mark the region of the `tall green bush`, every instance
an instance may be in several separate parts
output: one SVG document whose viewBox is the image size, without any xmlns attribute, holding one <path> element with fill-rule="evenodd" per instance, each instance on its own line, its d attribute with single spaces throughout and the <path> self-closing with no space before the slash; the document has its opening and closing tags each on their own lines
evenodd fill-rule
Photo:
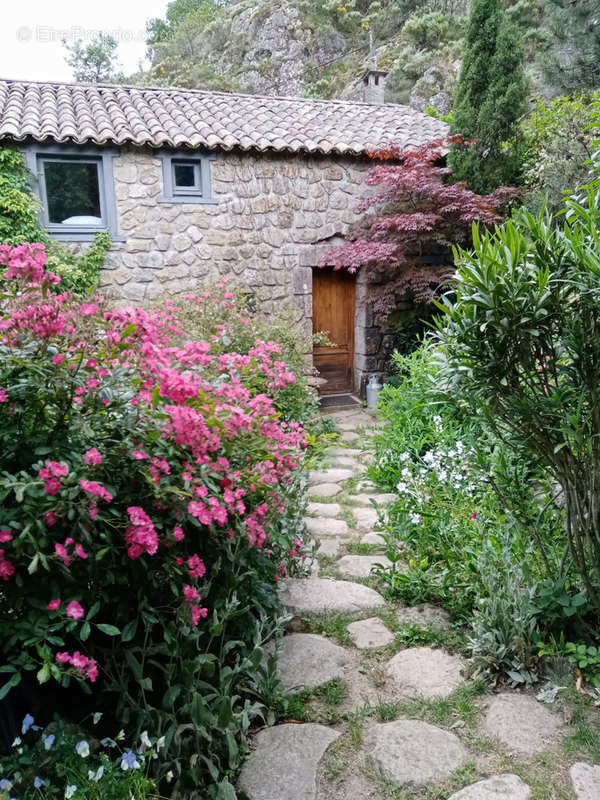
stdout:
<svg viewBox="0 0 600 800">
<path fill-rule="evenodd" d="M 500 185 L 520 185 L 522 166 L 522 144 L 518 122 L 526 110 L 527 84 L 523 67 L 523 48 L 518 29 L 510 22 L 499 0 L 474 0 L 467 28 L 461 72 L 456 90 L 451 130 L 475 142 L 471 148 L 452 148 L 449 160 L 454 172 L 454 179 L 466 182 L 477 193 L 488 193 Z"/>
<path fill-rule="evenodd" d="M 564 497 L 568 563 L 576 570 L 591 603 L 600 611 L 600 394 L 600 189 L 600 181 L 589 185 L 579 200 L 567 200 L 564 217 L 553 220 L 525 212 L 481 237 L 474 227 L 474 252 L 458 251 L 456 297 L 447 296 L 440 305 L 446 316 L 438 325 L 438 334 L 443 350 L 438 362 L 444 388 L 452 396 L 459 395 L 503 441 L 527 460 L 540 461 L 555 478 Z"/>
</svg>

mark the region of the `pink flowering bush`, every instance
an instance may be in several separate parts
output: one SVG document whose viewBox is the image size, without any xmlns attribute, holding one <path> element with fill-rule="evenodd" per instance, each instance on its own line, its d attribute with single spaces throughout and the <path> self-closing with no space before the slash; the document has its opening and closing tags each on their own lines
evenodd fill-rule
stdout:
<svg viewBox="0 0 600 800">
<path fill-rule="evenodd" d="M 27 685 L 27 693 L 56 698 L 56 682 L 68 692 L 57 702 L 84 709 L 81 691 L 93 691 L 94 701 L 119 721 L 165 737 L 167 754 L 159 769 L 176 777 L 161 793 L 173 792 L 178 797 L 218 797 L 223 788 L 222 774 L 237 764 L 251 719 L 261 714 L 259 678 L 264 671 L 262 645 L 277 611 L 276 580 L 303 561 L 303 543 L 299 538 L 299 471 L 305 445 L 303 426 L 276 408 L 277 398 L 297 381 L 274 342 L 257 340 L 241 354 L 214 341 L 192 341 L 184 336 L 174 304 L 150 311 L 139 308 L 110 309 L 101 297 L 81 302 L 65 293 L 47 291 L 57 280 L 46 271 L 42 246 L 0 247 L 5 282 L 15 288 L 0 300 L 0 631 L 3 643 L 0 698 Z M 227 330 L 219 330 L 217 340 L 227 338 Z"/>
</svg>

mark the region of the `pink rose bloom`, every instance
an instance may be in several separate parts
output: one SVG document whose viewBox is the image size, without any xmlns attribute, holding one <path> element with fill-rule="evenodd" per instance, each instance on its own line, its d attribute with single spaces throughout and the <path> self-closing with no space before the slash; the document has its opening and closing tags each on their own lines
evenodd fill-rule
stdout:
<svg viewBox="0 0 600 800">
<path fill-rule="evenodd" d="M 56 354 L 52 359 L 52 363 L 56 365 L 61 363 L 63 360 L 64 362 L 65 356 L 62 354 Z"/>
<path fill-rule="evenodd" d="M 88 493 L 99 497 L 109 502 L 113 499 L 111 494 L 101 485 L 95 482 L 83 479 L 80 479 L 79 484 L 84 491 Z"/>
<path fill-rule="evenodd" d="M 44 519 L 46 524 L 50 527 L 56 524 L 58 520 L 58 517 L 54 511 L 50 510 L 44 513 Z"/>
<path fill-rule="evenodd" d="M 5 529 L 4 530 L 0 530 L 0 543 L 5 543 L 11 541 L 13 538 L 13 536 L 10 531 L 11 530 Z"/>
<path fill-rule="evenodd" d="M 92 521 L 96 521 L 98 516 L 98 509 L 96 505 L 95 504 L 91 504 L 90 503 L 89 510 L 90 517 Z"/>
<path fill-rule="evenodd" d="M 192 623 L 195 627 L 198 625 L 201 618 L 206 618 L 208 612 L 208 608 L 201 608 L 197 606 L 193 605 L 190 608 Z"/>
<path fill-rule="evenodd" d="M 53 477 L 45 481 L 44 489 L 46 494 L 51 495 L 55 495 L 61 490 L 62 486 L 60 482 L 57 477 Z"/>
<path fill-rule="evenodd" d="M 13 575 L 15 571 L 15 569 L 11 562 L 4 558 L 4 550 L 0 549 L 0 576 L 4 581 L 8 581 L 9 577 Z"/>
<path fill-rule="evenodd" d="M 65 477 L 68 473 L 68 466 L 55 461 L 45 461 L 45 465 L 49 470 L 51 475 L 55 477 Z"/>
<path fill-rule="evenodd" d="M 86 451 L 84 456 L 87 465 L 96 465 L 102 463 L 102 458 L 99 452 L 96 448 L 92 448 Z"/>
<path fill-rule="evenodd" d="M 88 556 L 85 552 L 82 545 L 78 543 L 76 544 L 75 545 L 75 551 L 76 555 L 82 559 L 86 559 L 89 557 Z"/>
<path fill-rule="evenodd" d="M 133 458 L 137 460 L 142 460 L 147 459 L 149 458 L 148 454 L 141 450 L 133 450 L 132 453 Z"/>
<path fill-rule="evenodd" d="M 190 577 L 194 578 L 197 577 L 203 577 L 206 572 L 205 564 L 202 562 L 197 554 L 193 554 L 193 555 L 189 557 L 187 562 L 189 570 Z"/>
<path fill-rule="evenodd" d="M 58 599 L 53 600 L 48 603 L 47 608 L 49 610 L 55 610 L 59 609 L 60 606 L 62 601 L 60 598 L 56 598 Z"/>
<path fill-rule="evenodd" d="M 82 304 L 79 309 L 82 316 L 92 316 L 98 312 L 98 306 L 94 304 Z"/>
<path fill-rule="evenodd" d="M 70 663 L 71 659 L 70 653 L 66 652 L 58 652 L 55 657 L 57 662 L 62 663 Z"/>
<path fill-rule="evenodd" d="M 173 535 L 176 542 L 182 541 L 184 538 L 184 534 L 183 529 L 179 526 L 175 526 L 173 531 Z"/>
<path fill-rule="evenodd" d="M 0 402 L 3 403 L 7 401 L 7 395 L 5 391 L 6 390 L 0 390 Z"/>
<path fill-rule="evenodd" d="M 82 606 L 76 601 L 71 601 L 67 606 L 66 613 L 68 617 L 75 619 L 79 619 L 84 616 L 84 610 Z"/>
</svg>

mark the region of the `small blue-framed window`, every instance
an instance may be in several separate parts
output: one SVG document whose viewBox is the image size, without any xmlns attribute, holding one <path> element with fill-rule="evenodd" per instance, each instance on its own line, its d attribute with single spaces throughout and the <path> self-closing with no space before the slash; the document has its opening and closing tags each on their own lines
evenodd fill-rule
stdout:
<svg viewBox="0 0 600 800">
<path fill-rule="evenodd" d="M 107 232 L 113 240 L 123 240 L 118 231 L 113 175 L 113 159 L 119 152 L 113 149 L 48 146 L 39 145 L 26 148 L 25 155 L 27 164 L 34 177 L 34 189 L 40 203 L 40 221 L 52 237 L 64 241 L 91 241 L 98 232 Z"/>
<path fill-rule="evenodd" d="M 178 152 L 163 152 L 158 155 L 162 162 L 163 178 L 163 193 L 158 202 L 181 203 L 215 203 L 216 201 L 212 193 L 211 168 L 210 163 L 213 157 L 205 154 Z"/>
</svg>

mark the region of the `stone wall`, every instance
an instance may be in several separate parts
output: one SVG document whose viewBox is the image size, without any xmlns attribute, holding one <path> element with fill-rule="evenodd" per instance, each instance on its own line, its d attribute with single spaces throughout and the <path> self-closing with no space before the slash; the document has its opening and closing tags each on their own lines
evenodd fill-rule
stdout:
<svg viewBox="0 0 600 800">
<path fill-rule="evenodd" d="M 113 243 L 101 276 L 101 288 L 129 301 L 142 302 L 195 290 L 201 284 L 218 277 L 228 277 L 234 284 L 252 287 L 263 312 L 293 307 L 297 326 L 310 334 L 312 323 L 312 272 L 324 250 L 336 243 L 357 218 L 355 207 L 365 192 L 366 160 L 217 152 L 211 162 L 214 203 L 178 203 L 158 202 L 162 191 L 162 163 L 151 151 L 124 149 L 115 161 L 114 177 L 119 225 L 125 241 Z M 378 368 L 377 350 L 381 342 L 370 318 L 358 303 L 357 308 L 356 349 L 357 389 L 361 381 L 361 372 Z M 365 296 L 359 280 L 357 302 Z"/>
</svg>

